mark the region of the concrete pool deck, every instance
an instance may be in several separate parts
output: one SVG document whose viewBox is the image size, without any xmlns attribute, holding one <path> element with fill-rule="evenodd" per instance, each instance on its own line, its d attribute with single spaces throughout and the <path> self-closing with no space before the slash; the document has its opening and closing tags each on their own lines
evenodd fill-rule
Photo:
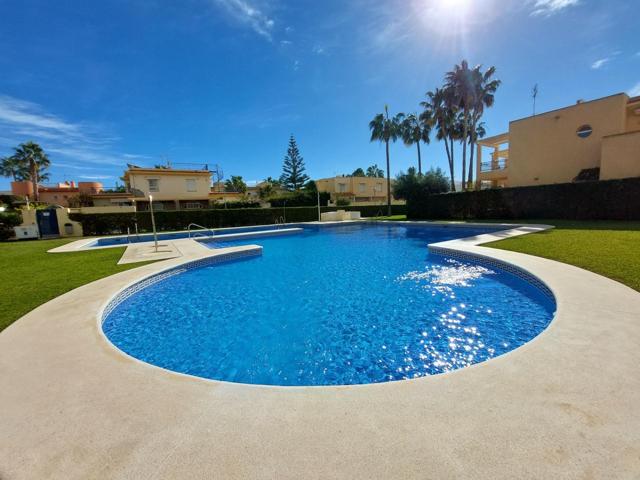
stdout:
<svg viewBox="0 0 640 480">
<path fill-rule="evenodd" d="M 195 253 L 130 270 L 75 289 L 30 312 L 0 334 L 0 479 L 153 479 L 158 478 L 397 479 L 638 479 L 640 463 L 640 293 L 611 280 L 572 266 L 518 253 L 481 247 L 477 243 L 529 232 L 529 227 L 439 244 L 441 248 L 486 256 L 521 267 L 546 283 L 556 297 L 558 308 L 554 322 L 534 340 L 501 357 L 447 374 L 391 383 L 336 387 L 266 387 L 205 380 L 163 370 L 128 357 L 110 344 L 99 329 L 99 312 L 123 287 L 164 269 L 225 251 L 199 249 Z"/>
</svg>

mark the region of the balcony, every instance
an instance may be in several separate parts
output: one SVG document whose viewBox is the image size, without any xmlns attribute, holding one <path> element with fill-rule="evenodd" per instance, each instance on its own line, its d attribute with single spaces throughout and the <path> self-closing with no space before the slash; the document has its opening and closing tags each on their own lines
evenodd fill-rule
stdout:
<svg viewBox="0 0 640 480">
<path fill-rule="evenodd" d="M 485 162 L 480 163 L 480 173 L 486 173 L 506 170 L 508 165 L 506 158 L 501 158 L 496 160 Z"/>
</svg>

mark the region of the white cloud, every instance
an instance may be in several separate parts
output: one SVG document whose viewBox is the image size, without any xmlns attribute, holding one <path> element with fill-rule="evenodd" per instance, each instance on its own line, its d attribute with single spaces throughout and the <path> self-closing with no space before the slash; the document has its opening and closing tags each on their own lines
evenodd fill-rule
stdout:
<svg viewBox="0 0 640 480">
<path fill-rule="evenodd" d="M 81 175 L 78 177 L 82 179 L 95 180 L 103 180 L 116 178 L 114 176 L 106 175 Z"/>
<path fill-rule="evenodd" d="M 98 178 L 107 169 L 124 166 L 127 158 L 151 158 L 143 155 L 124 154 L 116 153 L 114 147 L 119 138 L 109 134 L 107 130 L 100 126 L 81 122 L 74 122 L 47 111 L 40 104 L 0 94 L 0 131 L 2 135 L 0 145 L 8 150 L 23 142 L 32 140 L 40 143 L 51 159 L 53 169 L 72 169 L 84 172 L 86 177 L 88 171 L 97 171 L 89 178 Z"/>
<path fill-rule="evenodd" d="M 628 92 L 628 94 L 632 97 L 640 96 L 640 82 L 637 82 Z"/>
<path fill-rule="evenodd" d="M 550 16 L 560 12 L 570 7 L 579 5 L 581 0 L 533 0 L 533 10 L 530 15 L 537 16 Z"/>
<path fill-rule="evenodd" d="M 288 40 L 281 40 L 280 43 L 282 46 L 287 46 L 292 45 L 292 41 Z"/>
<path fill-rule="evenodd" d="M 610 58 L 603 58 L 595 61 L 591 64 L 591 69 L 597 70 L 601 68 L 610 61 Z"/>
<path fill-rule="evenodd" d="M 275 24 L 275 20 L 271 18 L 253 3 L 246 0 L 212 0 L 218 5 L 225 9 L 231 16 L 239 22 L 249 26 L 252 30 L 270 41 L 273 39 L 273 32 Z"/>
<path fill-rule="evenodd" d="M 325 47 L 324 47 L 320 45 L 316 45 L 312 48 L 312 52 L 317 55 L 324 55 L 327 53 Z"/>
</svg>

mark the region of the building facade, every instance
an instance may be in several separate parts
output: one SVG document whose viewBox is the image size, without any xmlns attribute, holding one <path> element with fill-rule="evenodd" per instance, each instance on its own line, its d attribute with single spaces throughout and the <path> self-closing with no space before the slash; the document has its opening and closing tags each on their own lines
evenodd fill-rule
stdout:
<svg viewBox="0 0 640 480">
<path fill-rule="evenodd" d="M 387 180 L 384 178 L 341 176 L 321 179 L 315 181 L 318 191 L 323 192 L 328 192 L 330 195 L 330 202 L 335 203 L 340 199 L 349 201 L 352 205 L 383 205 L 387 203 Z M 392 193 L 392 203 L 397 204 L 402 204 L 403 202 L 394 198 Z"/>
<path fill-rule="evenodd" d="M 142 168 L 130 166 L 124 176 L 127 192 L 132 195 L 138 210 L 149 210 L 149 196 L 153 198 L 154 209 L 163 210 L 199 209 L 208 208 L 211 189 L 211 174 L 209 170 L 187 170 L 168 168 Z"/>
<path fill-rule="evenodd" d="M 565 183 L 580 180 L 601 180 L 640 177 L 640 97 L 631 98 L 622 93 L 595 100 L 578 103 L 568 107 L 510 122 L 509 132 L 478 141 L 477 160 L 477 187 L 511 187 Z M 483 156 L 485 148 L 492 149 L 488 160 Z"/>
</svg>

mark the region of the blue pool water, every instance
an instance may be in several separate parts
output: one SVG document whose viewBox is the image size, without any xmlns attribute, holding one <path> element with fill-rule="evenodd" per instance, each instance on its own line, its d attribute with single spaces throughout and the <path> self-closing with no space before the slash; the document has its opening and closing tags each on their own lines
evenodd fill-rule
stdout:
<svg viewBox="0 0 640 480">
<path fill-rule="evenodd" d="M 152 234 L 145 234 L 135 235 L 134 234 L 127 236 L 120 236 L 100 238 L 89 244 L 88 247 L 97 247 L 121 245 L 126 245 L 129 243 L 153 242 L 154 238 Z M 242 227 L 219 229 L 215 229 L 214 234 L 227 234 L 273 230 L 277 228 L 275 225 L 267 225 L 265 226 Z M 181 232 L 163 233 L 158 233 L 158 240 L 172 240 L 189 238 L 189 231 L 179 231 Z M 190 235 L 195 238 L 200 238 L 211 235 L 211 232 L 207 230 L 193 230 Z"/>
<path fill-rule="evenodd" d="M 401 225 L 356 225 L 311 229 L 297 235 L 237 241 L 232 245 L 258 243 L 264 247 L 263 256 L 188 270 L 141 290 L 117 306 L 103 322 L 104 332 L 117 347 L 143 361 L 175 371 L 211 379 L 266 385 L 341 385 L 393 381 L 452 371 L 506 353 L 535 337 L 551 322 L 556 303 L 533 285 L 513 275 L 471 263 L 455 261 L 427 253 L 428 243 L 480 234 L 488 229 L 417 227 Z M 210 243 L 211 248 L 229 245 Z"/>
</svg>

